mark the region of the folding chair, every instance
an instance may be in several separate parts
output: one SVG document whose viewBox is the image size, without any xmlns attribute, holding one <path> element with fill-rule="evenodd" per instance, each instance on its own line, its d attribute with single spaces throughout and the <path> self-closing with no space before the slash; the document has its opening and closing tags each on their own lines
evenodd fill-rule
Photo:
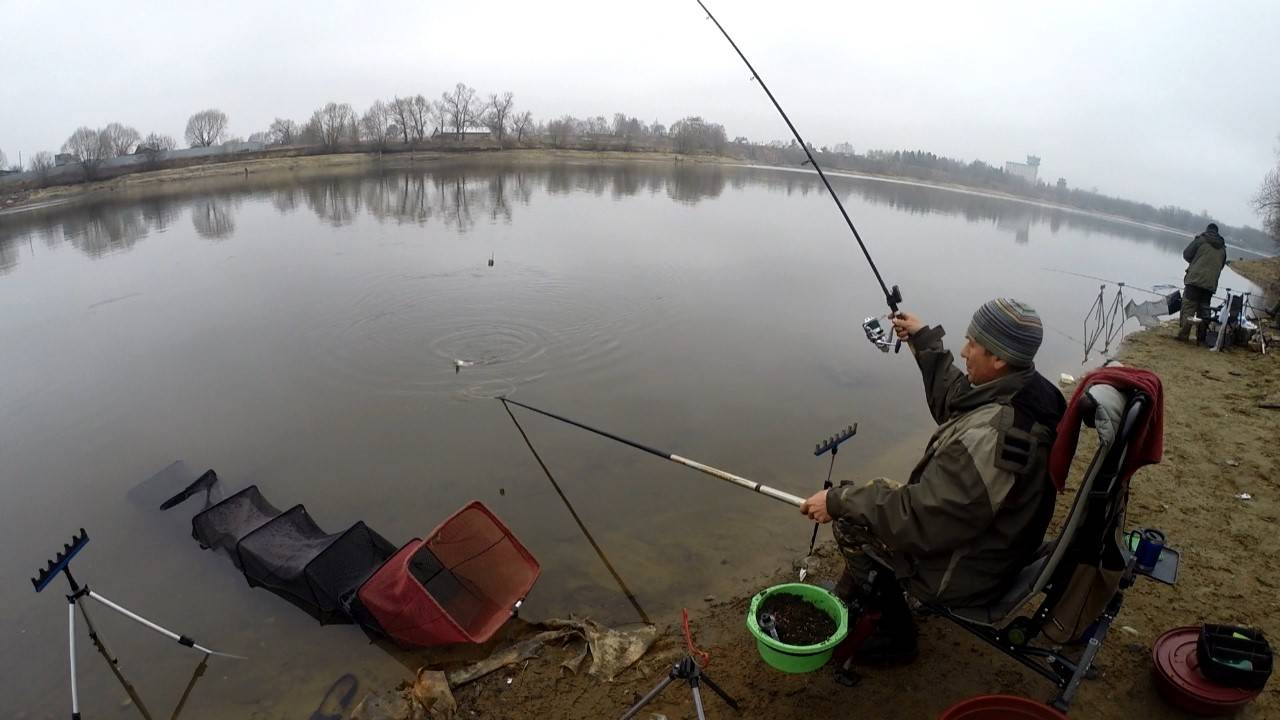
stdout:
<svg viewBox="0 0 1280 720">
<path fill-rule="evenodd" d="M 1124 471 L 1127 448 L 1137 428 L 1150 420 L 1151 398 L 1141 391 L 1125 392 L 1107 384 L 1095 384 L 1080 396 L 1082 422 L 1097 431 L 1099 446 L 1087 468 L 1060 535 L 1042 545 L 1034 560 L 1018 573 L 1001 599 L 985 607 L 946 607 L 925 602 L 925 610 L 955 623 L 1049 680 L 1059 689 L 1048 704 L 1066 713 L 1083 680 L 1097 674 L 1091 667 L 1123 603 L 1125 592 L 1142 575 L 1170 585 L 1176 581 L 1178 552 L 1166 547 L 1152 568 L 1138 566 L 1131 533 L 1122 535 L 1126 517 L 1130 478 Z M 1077 639 L 1086 641 L 1076 661 L 1068 657 L 1062 645 Z M 1015 614 L 1039 595 L 1044 596 L 1032 614 Z"/>
</svg>

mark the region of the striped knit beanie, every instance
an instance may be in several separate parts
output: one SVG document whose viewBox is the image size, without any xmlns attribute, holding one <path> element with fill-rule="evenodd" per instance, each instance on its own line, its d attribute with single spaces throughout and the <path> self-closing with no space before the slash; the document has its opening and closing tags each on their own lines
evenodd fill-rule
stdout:
<svg viewBox="0 0 1280 720">
<path fill-rule="evenodd" d="M 975 312 L 967 333 L 968 337 L 1011 366 L 1020 367 L 1030 367 L 1043 339 L 1043 330 L 1040 318 L 1032 307 L 1016 300 L 1007 298 L 997 298 L 985 303 Z"/>
</svg>

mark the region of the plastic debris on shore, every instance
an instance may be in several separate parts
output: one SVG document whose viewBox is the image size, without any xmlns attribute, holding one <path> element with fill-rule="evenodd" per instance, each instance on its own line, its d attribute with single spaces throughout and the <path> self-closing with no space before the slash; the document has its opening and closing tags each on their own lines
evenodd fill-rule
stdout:
<svg viewBox="0 0 1280 720">
<path fill-rule="evenodd" d="M 580 620 L 571 618 L 549 620 L 539 624 L 543 631 L 510 644 L 480 661 L 446 672 L 421 668 L 411 686 L 408 682 L 398 688 L 366 696 L 352 715 L 352 720 L 440 720 L 453 717 L 458 709 L 453 690 L 504 668 L 534 659 L 548 643 L 565 640 L 582 642 L 581 652 L 560 665 L 564 669 L 577 674 L 590 654 L 592 660 L 587 674 L 610 682 L 646 654 L 657 638 L 658 630 L 654 625 L 637 625 L 622 629 L 609 628 L 589 619 Z M 508 677 L 504 685 L 512 682 Z"/>
</svg>

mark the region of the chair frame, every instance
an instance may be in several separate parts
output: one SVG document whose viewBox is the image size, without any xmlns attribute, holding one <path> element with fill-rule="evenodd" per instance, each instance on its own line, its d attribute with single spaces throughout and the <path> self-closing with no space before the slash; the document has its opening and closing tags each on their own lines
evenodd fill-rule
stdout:
<svg viewBox="0 0 1280 720">
<path fill-rule="evenodd" d="M 1093 664 L 1123 604 L 1125 593 L 1142 575 L 1171 585 L 1176 581 L 1178 554 L 1167 547 L 1156 568 L 1140 568 L 1126 541 L 1121 547 L 1115 543 L 1126 517 L 1130 478 L 1123 471 L 1129 442 L 1139 424 L 1148 420 L 1152 399 L 1140 390 L 1131 394 L 1121 415 L 1122 423 L 1114 441 L 1099 448 L 1085 476 L 1093 475 L 1093 482 L 1086 496 L 1083 481 L 1064 526 L 1070 529 L 1072 516 L 1080 512 L 1087 513 L 1069 537 L 1061 536 L 1047 548 L 1050 559 L 1041 571 L 1028 596 L 1006 615 L 986 624 L 940 604 L 923 603 L 924 612 L 945 618 L 1052 682 L 1059 691 L 1047 703 L 1059 711 L 1067 712 L 1083 680 L 1097 677 Z M 1103 564 L 1110 553 L 1113 568 L 1122 570 L 1118 586 L 1095 622 L 1078 660 L 1072 661 L 1059 646 L 1041 647 L 1031 644 L 1038 639 L 1068 587 L 1075 568 L 1081 564 Z M 1007 617 L 1040 592 L 1045 596 L 1031 616 Z M 1091 426 L 1093 418 L 1087 415 L 1082 421 Z M 1040 552 L 1034 562 L 1046 558 L 1046 552 Z M 1066 542 L 1064 552 L 1056 552 Z"/>
</svg>

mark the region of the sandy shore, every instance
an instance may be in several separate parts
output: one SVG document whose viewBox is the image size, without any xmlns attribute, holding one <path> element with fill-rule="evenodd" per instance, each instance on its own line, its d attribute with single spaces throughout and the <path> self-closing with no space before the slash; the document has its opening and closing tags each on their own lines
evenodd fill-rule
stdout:
<svg viewBox="0 0 1280 720">
<path fill-rule="evenodd" d="M 1098 659 L 1099 678 L 1085 683 L 1073 707 L 1072 716 L 1105 720 L 1140 717 L 1187 717 L 1162 702 L 1151 679 L 1150 644 L 1166 629 L 1209 621 L 1258 626 L 1273 637 L 1280 631 L 1280 533 L 1274 532 L 1280 511 L 1280 410 L 1260 408 L 1259 401 L 1280 399 L 1280 358 L 1243 349 L 1220 354 L 1176 342 L 1170 325 L 1129 336 L 1121 352 L 1122 362 L 1157 372 L 1165 385 L 1165 457 L 1161 464 L 1142 469 L 1134 478 L 1129 525 L 1161 528 L 1184 558 L 1178 585 L 1171 587 L 1143 580 L 1130 590 L 1124 607 Z M 794 570 L 785 567 L 744 587 L 741 596 L 691 609 L 697 643 L 712 653 L 711 676 L 742 703 L 742 717 L 789 719 L 850 717 L 931 718 L 960 699 L 988 693 L 1010 693 L 1040 700 L 1050 698 L 1054 689 L 1045 681 L 941 619 L 923 621 L 920 660 L 908 667 L 872 671 L 853 689 L 836 684 L 828 672 L 785 676 L 762 663 L 743 624 L 750 595 L 761 587 L 794 580 Z M 510 718 L 615 717 L 662 678 L 684 651 L 676 617 L 649 655 L 611 684 L 566 672 L 560 666 L 574 651 L 548 646 L 538 659 L 478 681 L 458 691 L 459 717 Z M 693 717 L 688 688 L 676 684 L 646 711 L 673 718 Z M 1280 713 L 1280 683 L 1273 682 L 1258 700 L 1237 718 L 1265 718 Z M 834 578 L 840 564 L 827 544 L 818 578 Z M 730 717 L 728 708 L 705 693 L 709 717 Z M 1068 501 L 1059 502 L 1059 521 Z"/>
</svg>

